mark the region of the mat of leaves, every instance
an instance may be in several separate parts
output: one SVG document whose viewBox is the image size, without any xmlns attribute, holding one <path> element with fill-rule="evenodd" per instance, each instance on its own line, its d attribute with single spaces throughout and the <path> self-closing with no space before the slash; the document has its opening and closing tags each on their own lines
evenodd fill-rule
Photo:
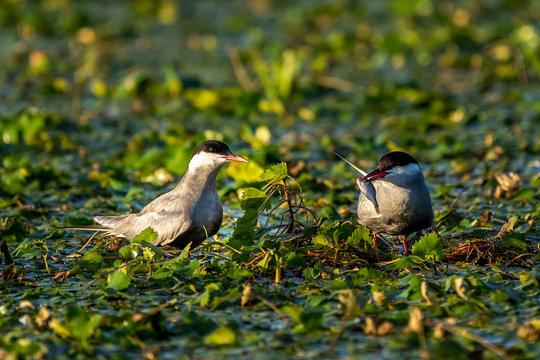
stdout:
<svg viewBox="0 0 540 360">
<path fill-rule="evenodd" d="M 331 1 L 278 2 L 261 0 L 222 2 L 210 1 L 91 1 L 1 1 L 0 5 L 0 358 L 128 359 L 133 358 L 365 358 L 539 358 L 539 280 L 538 267 L 540 200 L 539 56 L 538 1 L 450 1 L 404 0 L 379 2 Z M 136 211 L 158 195 L 170 189 L 185 170 L 194 146 L 208 138 L 221 139 L 251 163 L 225 167 L 217 182 L 225 210 L 224 222 L 217 237 L 188 253 L 150 246 L 154 233 L 149 229 L 132 242 L 60 230 L 59 225 L 88 225 L 93 213 L 122 214 Z M 392 237 L 381 241 L 379 261 L 374 260 L 369 231 L 356 223 L 354 206 L 358 193 L 353 172 L 332 152 L 340 153 L 363 169 L 373 169 L 379 155 L 395 150 L 407 151 L 419 160 L 431 193 L 438 226 L 413 245 L 407 258 Z"/>
</svg>

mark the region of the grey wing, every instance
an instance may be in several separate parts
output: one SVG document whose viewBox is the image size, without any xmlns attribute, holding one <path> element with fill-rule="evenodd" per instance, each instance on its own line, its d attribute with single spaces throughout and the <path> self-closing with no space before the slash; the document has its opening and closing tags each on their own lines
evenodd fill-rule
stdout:
<svg viewBox="0 0 540 360">
<path fill-rule="evenodd" d="M 177 238 L 190 229 L 192 225 L 187 209 L 183 207 L 181 201 L 180 203 L 174 193 L 170 192 L 158 197 L 151 202 L 138 213 L 123 216 L 112 228 L 109 232 L 112 235 L 121 236 L 131 239 L 144 230 L 149 227 L 158 233 L 158 237 L 152 244 L 157 245 L 170 242 Z"/>
<path fill-rule="evenodd" d="M 159 212 L 150 212 L 140 213 L 126 219 L 116 226 L 113 231 L 126 237 L 131 239 L 144 230 L 149 227 L 158 233 L 158 237 L 153 243 L 157 245 L 170 242 L 177 238 L 187 231 L 188 231 L 192 224 L 188 217 L 181 212 L 170 212 L 163 211 Z"/>
</svg>

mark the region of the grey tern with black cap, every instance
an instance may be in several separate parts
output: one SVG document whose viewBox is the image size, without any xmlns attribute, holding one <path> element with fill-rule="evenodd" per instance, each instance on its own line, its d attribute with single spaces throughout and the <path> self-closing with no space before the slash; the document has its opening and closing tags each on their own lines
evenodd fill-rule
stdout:
<svg viewBox="0 0 540 360">
<path fill-rule="evenodd" d="M 150 226 L 158 235 L 153 244 L 159 246 L 168 246 L 178 248 L 183 248 L 190 244 L 193 249 L 206 239 L 216 234 L 222 224 L 223 212 L 222 205 L 217 192 L 216 181 L 219 170 L 228 162 L 248 162 L 248 160 L 231 152 L 228 146 L 222 142 L 214 140 L 207 140 L 197 146 L 190 160 L 187 171 L 173 190 L 159 196 L 143 208 L 139 213 L 117 216 L 94 216 L 93 219 L 99 224 L 82 227 L 67 227 L 72 229 L 102 231 L 107 235 L 131 239 Z"/>
<path fill-rule="evenodd" d="M 361 191 L 358 200 L 357 212 L 359 223 L 370 229 L 373 233 L 373 245 L 376 258 L 377 234 L 384 234 L 396 236 L 403 240 L 404 252 L 408 255 L 407 239 L 408 235 L 426 228 L 433 226 L 434 216 L 429 192 L 419 165 L 415 158 L 404 152 L 397 151 L 386 154 L 380 158 L 376 169 L 368 173 L 360 169 L 345 159 L 341 155 L 337 154 L 363 176 L 356 181 Z"/>
</svg>

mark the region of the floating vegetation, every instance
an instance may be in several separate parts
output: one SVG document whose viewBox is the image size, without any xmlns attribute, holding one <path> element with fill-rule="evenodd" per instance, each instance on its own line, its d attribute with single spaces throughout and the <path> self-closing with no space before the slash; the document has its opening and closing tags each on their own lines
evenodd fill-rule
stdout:
<svg viewBox="0 0 540 360">
<path fill-rule="evenodd" d="M 261 0 L 227 3 L 206 0 L 192 1 L 33 1 L 2 1 L 0 12 L 0 238 L 0 358 L 212 359 L 337 358 L 476 358 L 531 359 L 540 357 L 539 251 L 540 187 L 539 2 L 449 1 L 407 0 L 364 3 L 347 1 L 286 3 Z M 124 214 L 137 211 L 158 195 L 171 189 L 187 166 L 194 147 L 205 139 L 220 139 L 251 160 L 244 166 L 228 165 L 217 179 L 225 212 L 221 231 L 194 250 L 158 248 L 151 244 L 157 233 L 148 228 L 132 241 L 62 230 L 61 225 L 89 225 L 93 213 Z M 333 153 L 341 154 L 361 169 L 372 168 L 381 153 L 404 150 L 418 159 L 431 192 L 437 225 L 413 242 L 410 255 L 404 257 L 398 241 L 388 236 L 379 242 L 377 259 L 373 258 L 372 234 L 356 222 L 357 175 Z"/>
</svg>

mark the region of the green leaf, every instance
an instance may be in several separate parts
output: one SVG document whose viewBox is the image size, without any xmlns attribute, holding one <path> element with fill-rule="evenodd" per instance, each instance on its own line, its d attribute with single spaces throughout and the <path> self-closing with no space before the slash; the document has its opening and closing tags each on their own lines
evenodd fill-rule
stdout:
<svg viewBox="0 0 540 360">
<path fill-rule="evenodd" d="M 130 242 L 135 244 L 137 243 L 141 244 L 144 241 L 148 243 L 153 243 L 151 242 L 155 241 L 158 236 L 158 234 L 155 230 L 150 227 L 147 227 L 147 228 L 134 237 Z"/>
<path fill-rule="evenodd" d="M 366 283 L 366 280 L 385 279 L 389 276 L 377 269 L 372 269 L 363 267 L 356 271 L 349 274 L 349 277 L 354 286 L 360 286 Z"/>
<path fill-rule="evenodd" d="M 108 287 L 117 290 L 122 290 L 128 287 L 131 281 L 130 277 L 123 272 L 122 269 L 118 269 L 120 270 L 117 270 L 108 277 Z"/>
<path fill-rule="evenodd" d="M 140 247 L 138 246 L 126 245 L 122 247 L 121 247 L 119 251 L 119 253 L 122 257 L 132 259 L 138 256 L 139 250 L 140 252 Z"/>
<path fill-rule="evenodd" d="M 258 211 L 260 207 L 265 200 L 267 195 L 266 192 L 255 188 L 246 188 L 242 194 L 241 207 L 244 211 L 245 210 L 253 209 Z"/>
<path fill-rule="evenodd" d="M 255 235 L 255 226 L 258 220 L 259 210 L 266 198 L 266 192 L 253 188 L 247 188 L 242 197 L 241 207 L 246 211 L 243 216 L 237 220 L 231 239 L 228 241 L 228 245 L 238 250 L 242 246 L 251 245 L 254 243 Z"/>
<path fill-rule="evenodd" d="M 182 320 L 179 325 L 182 330 L 182 333 L 192 335 L 201 338 L 211 332 L 216 328 L 216 324 L 209 318 L 198 314 L 192 311 L 184 310 L 182 313 Z"/>
<path fill-rule="evenodd" d="M 228 269 L 227 274 L 230 278 L 236 280 L 253 277 L 253 271 L 245 267 L 241 266 L 235 266 L 232 268 Z"/>
<path fill-rule="evenodd" d="M 260 176 L 261 180 L 268 182 L 275 183 L 280 181 L 284 179 L 287 175 L 287 167 L 286 163 L 282 162 L 280 163 L 272 166 L 264 171 Z"/>
<path fill-rule="evenodd" d="M 235 332 L 231 328 L 226 326 L 223 326 L 218 328 L 204 338 L 204 342 L 206 345 L 219 346 L 226 346 L 235 345 L 238 340 Z"/>
<path fill-rule="evenodd" d="M 303 310 L 300 306 L 292 306 L 286 305 L 288 306 L 284 306 L 281 310 L 287 313 L 294 321 L 299 322 L 302 314 Z"/>
<path fill-rule="evenodd" d="M 262 268 L 263 269 L 268 269 L 272 263 L 272 260 L 274 260 L 275 256 L 272 252 L 268 252 L 263 259 L 256 264 L 256 266 L 258 266 Z"/>
<path fill-rule="evenodd" d="M 66 322 L 71 333 L 72 337 L 83 340 L 90 338 L 94 333 L 101 319 L 101 315 L 97 314 L 93 314 L 91 315 L 79 306 L 75 305 L 71 305 L 67 308 L 66 315 Z"/>
<path fill-rule="evenodd" d="M 302 308 L 298 306 L 285 306 L 281 309 L 285 312 L 294 320 L 296 324 L 295 329 L 296 332 L 309 332 L 321 329 L 322 327 L 322 323 L 324 310 L 319 308 L 315 308 L 315 309 L 307 307 L 306 308 Z"/>
<path fill-rule="evenodd" d="M 285 260 L 285 266 L 290 267 L 301 267 L 306 263 L 306 259 L 299 254 L 293 251 L 288 254 Z"/>
<path fill-rule="evenodd" d="M 420 265 L 424 265 L 426 261 L 422 258 L 418 256 L 412 255 L 408 255 L 410 256 L 404 256 L 400 258 L 396 261 L 391 264 L 391 268 L 396 270 L 400 270 L 406 268 L 416 267 Z"/>
<path fill-rule="evenodd" d="M 97 251 L 93 249 L 89 251 L 77 262 L 78 265 L 87 270 L 93 272 L 95 272 L 101 269 L 103 262 L 103 258 L 101 254 Z"/>
<path fill-rule="evenodd" d="M 140 243 L 143 247 L 143 254 L 144 258 L 149 259 L 156 261 L 163 258 L 165 253 L 158 247 L 148 242 L 144 241 Z"/>
<path fill-rule="evenodd" d="M 28 259 L 36 257 L 42 257 L 45 252 L 44 246 L 41 246 L 43 242 L 39 240 L 36 240 L 28 238 L 20 243 L 12 255 L 19 257 L 19 256 L 23 258 Z"/>
<path fill-rule="evenodd" d="M 523 233 L 513 232 L 506 234 L 502 237 L 502 241 L 505 247 L 511 250 L 521 253 L 525 253 L 527 250 L 527 246 L 525 241 L 526 237 L 527 236 Z"/>
<path fill-rule="evenodd" d="M 437 233 L 433 232 L 423 237 L 412 247 L 412 254 L 421 257 L 425 259 L 435 259 L 435 261 L 441 261 L 442 257 L 442 245 Z"/>
<path fill-rule="evenodd" d="M 197 298 L 197 300 L 201 306 L 205 306 L 208 305 L 214 296 L 213 294 L 217 291 L 219 290 L 219 285 L 215 283 L 211 283 L 205 286 L 206 290 Z"/>
<path fill-rule="evenodd" d="M 157 280 L 163 280 L 172 279 L 173 275 L 173 270 L 167 267 L 160 267 L 158 270 L 152 273 L 152 279 Z"/>
<path fill-rule="evenodd" d="M 304 275 L 306 280 L 313 280 L 319 277 L 325 272 L 325 268 L 323 264 L 319 263 L 315 265 L 315 266 L 307 268 L 304 271 Z"/>
<path fill-rule="evenodd" d="M 332 244 L 330 240 L 328 237 L 322 234 L 318 234 L 312 238 L 313 244 L 318 248 L 332 247 Z"/>
<path fill-rule="evenodd" d="M 323 324 L 323 319 L 324 309 L 318 308 L 314 309 L 306 308 L 301 315 L 301 321 L 303 326 L 303 330 L 309 332 L 321 329 Z"/>
<path fill-rule="evenodd" d="M 399 297 L 410 300 L 414 300 L 422 298 L 421 289 L 421 281 L 418 276 L 414 275 L 409 275 L 400 281 L 401 284 L 409 284 L 408 288 L 399 294 Z"/>
<path fill-rule="evenodd" d="M 332 205 L 326 205 L 321 211 L 320 209 L 319 215 L 323 218 L 329 219 L 330 220 L 334 220 L 341 221 L 344 219 L 343 218 L 339 213 L 336 207 Z"/>
<path fill-rule="evenodd" d="M 366 252 L 372 250 L 372 238 L 370 232 L 368 228 L 364 226 L 360 226 L 348 237 L 347 242 L 350 246 L 358 250 Z"/>
<path fill-rule="evenodd" d="M 521 271 L 519 274 L 519 277 L 521 285 L 519 287 L 524 289 L 529 287 L 537 289 L 539 286 L 539 281 L 534 275 L 530 273 L 525 271 Z"/>
</svg>

